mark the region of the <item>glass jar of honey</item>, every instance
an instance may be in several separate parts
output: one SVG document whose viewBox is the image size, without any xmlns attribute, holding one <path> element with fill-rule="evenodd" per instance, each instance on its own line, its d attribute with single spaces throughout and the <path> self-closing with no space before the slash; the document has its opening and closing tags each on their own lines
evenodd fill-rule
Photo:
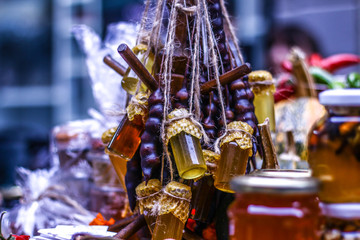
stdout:
<svg viewBox="0 0 360 240">
<path fill-rule="evenodd" d="M 254 93 L 254 101 L 253 103 L 255 107 L 255 114 L 259 122 L 260 123 L 264 122 L 266 118 L 269 118 L 270 124 L 270 130 L 275 131 L 274 96 L 275 90 L 275 86 L 270 72 L 261 70 L 251 72 L 248 76 L 249 81 L 252 86 L 252 90 Z"/>
<path fill-rule="evenodd" d="M 312 175 L 320 179 L 322 183 L 322 187 L 319 193 L 319 197 L 322 202 L 333 203 L 360 202 L 360 120 L 360 90 L 354 89 L 343 89 L 339 90 L 330 90 L 322 92 L 319 96 L 320 103 L 324 105 L 327 110 L 327 114 L 314 125 L 309 135 L 308 144 L 308 158 L 309 164 L 312 170 Z"/>
<path fill-rule="evenodd" d="M 189 115 L 188 111 L 182 108 L 180 109 L 176 109 L 169 114 L 168 118 L 170 122 L 168 128 L 167 126 L 166 143 L 170 142 L 176 165 L 178 171 L 181 178 L 188 179 L 195 179 L 203 175 L 207 169 L 204 158 L 200 142 L 202 135 L 200 129 L 189 119 L 183 117 Z"/>
<path fill-rule="evenodd" d="M 220 159 L 217 164 L 217 168 L 214 177 L 215 179 L 214 186 L 218 189 L 225 192 L 234 193 L 230 186 L 230 182 L 232 178 L 237 176 L 244 175 L 246 171 L 246 168 L 249 157 L 252 155 L 252 136 L 253 130 L 251 126 L 244 122 L 239 121 L 235 121 L 228 124 L 228 129 L 230 129 L 227 135 L 221 140 L 220 144 L 221 150 L 221 154 Z"/>
<path fill-rule="evenodd" d="M 343 204 L 323 204 L 322 208 L 325 216 L 325 227 L 321 239 L 328 240 L 349 240 L 360 239 L 360 203 L 347 203 Z"/>
<path fill-rule="evenodd" d="M 236 192 L 236 199 L 231 205 L 228 210 L 229 222 L 229 239 L 236 240 L 244 239 L 249 240 L 305 240 L 319 239 L 320 231 L 320 214 L 321 212 L 317 196 L 318 186 L 318 180 L 311 178 L 293 178 L 271 177 L 247 176 L 240 176 L 232 180 L 231 186 Z"/>
</svg>

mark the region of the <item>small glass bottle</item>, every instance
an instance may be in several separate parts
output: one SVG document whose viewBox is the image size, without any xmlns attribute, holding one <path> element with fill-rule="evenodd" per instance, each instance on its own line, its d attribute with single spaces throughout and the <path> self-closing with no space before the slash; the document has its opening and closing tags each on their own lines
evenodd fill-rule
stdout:
<svg viewBox="0 0 360 240">
<path fill-rule="evenodd" d="M 207 168 L 204 160 L 200 142 L 202 135 L 198 127 L 191 121 L 186 118 L 181 119 L 172 121 L 167 128 L 167 143 L 170 141 L 171 146 L 178 172 L 181 178 L 186 179 L 194 179 L 199 177 L 203 175 Z M 186 109 L 180 108 L 182 109 L 176 109 L 169 114 L 168 117 L 169 120 L 189 115 Z"/>
<path fill-rule="evenodd" d="M 191 218 L 197 221 L 206 222 L 208 217 L 216 188 L 214 186 L 214 180 L 213 175 L 216 169 L 216 163 L 220 159 L 220 155 L 208 150 L 203 150 L 203 155 L 207 166 L 207 170 L 204 176 L 198 181 L 194 182 L 192 190 L 193 192 L 192 205 L 192 209 L 196 211 Z"/>
<path fill-rule="evenodd" d="M 160 208 L 159 213 L 157 218 L 152 240 L 163 240 L 168 238 L 170 239 L 181 240 L 186 221 L 187 221 L 189 213 L 191 197 L 192 196 L 191 189 L 189 186 L 173 181 L 166 185 L 160 200 Z"/>
<path fill-rule="evenodd" d="M 141 135 L 144 130 L 148 112 L 147 107 L 147 101 L 148 95 L 144 93 L 140 93 L 134 96 L 134 101 L 131 101 L 127 108 L 127 115 L 125 115 L 118 127 L 113 137 L 106 148 L 111 152 L 128 161 L 133 157 L 140 144 L 141 140 Z"/>
<path fill-rule="evenodd" d="M 214 184 L 216 188 L 222 191 L 231 193 L 235 192 L 230 188 L 230 182 L 233 177 L 245 174 L 247 165 L 248 159 L 252 154 L 252 138 L 253 130 L 251 126 L 246 123 L 240 121 L 236 121 L 228 124 L 229 133 L 222 139 L 220 143 L 221 151 L 221 156 L 214 176 L 215 180 Z"/>
<path fill-rule="evenodd" d="M 134 95 L 138 86 L 139 79 L 135 72 L 129 67 L 126 71 L 121 83 L 122 88 L 127 92 L 132 95 Z M 143 44 L 138 44 L 140 45 L 135 46 L 132 50 L 137 57 L 139 58 L 142 63 L 144 63 L 145 59 L 145 53 L 147 50 L 147 45 Z M 145 64 L 146 69 L 147 69 L 151 74 L 154 63 L 154 55 L 150 52 Z M 145 84 L 141 82 L 140 89 L 141 92 L 145 92 L 147 88 Z"/>
<path fill-rule="evenodd" d="M 254 93 L 254 102 L 253 102 L 255 109 L 255 114 L 257 118 L 259 123 L 263 123 L 267 117 L 270 121 L 270 130 L 274 132 L 275 130 L 275 125 L 274 102 L 274 98 L 275 88 L 271 73 L 261 70 L 258 71 L 254 71 L 249 74 L 249 81 L 252 86 L 252 90 Z"/>
<path fill-rule="evenodd" d="M 156 207 L 155 205 L 159 202 L 161 195 L 161 191 L 162 187 L 160 181 L 157 179 L 150 179 L 147 183 L 143 182 L 136 187 L 136 191 L 138 203 L 138 206 L 140 214 L 144 214 L 145 219 L 151 233 L 153 232 L 155 225 L 157 216 Z"/>
<path fill-rule="evenodd" d="M 319 194 L 321 202 L 333 203 L 360 202 L 360 120 L 360 89 L 342 89 L 340 90 L 328 90 L 320 93 L 319 98 L 321 104 L 325 105 L 327 111 L 327 115 L 316 123 L 313 127 L 309 135 L 308 144 L 308 159 L 310 167 L 312 170 L 312 175 L 322 181 L 322 187 Z"/>
<path fill-rule="evenodd" d="M 236 199 L 230 206 L 228 210 L 229 222 L 229 239 L 234 240 L 246 239 L 249 240 L 305 240 L 318 240 L 321 224 L 321 211 L 317 197 L 318 185 L 318 180 L 311 178 L 292 178 L 270 177 L 246 176 L 241 176 L 236 178 L 232 182 L 232 187 L 236 192 Z"/>
<path fill-rule="evenodd" d="M 360 203 L 343 203 L 338 204 L 323 204 L 322 207 L 323 213 L 325 217 L 325 228 L 322 234 L 321 239 L 328 240 L 349 240 L 360 239 Z"/>
</svg>

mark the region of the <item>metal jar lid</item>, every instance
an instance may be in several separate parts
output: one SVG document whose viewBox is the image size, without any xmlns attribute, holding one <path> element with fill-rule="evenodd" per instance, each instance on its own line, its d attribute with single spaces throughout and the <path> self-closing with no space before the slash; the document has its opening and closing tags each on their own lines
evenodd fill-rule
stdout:
<svg viewBox="0 0 360 240">
<path fill-rule="evenodd" d="M 294 178 L 304 178 L 311 177 L 311 170 L 297 170 L 279 169 L 258 169 L 254 171 L 249 175 L 257 176 L 268 177 L 275 177 Z"/>
<path fill-rule="evenodd" d="M 326 90 L 319 94 L 319 101 L 322 105 L 329 106 L 360 106 L 360 89 L 334 89 L 330 90 Z"/>
<path fill-rule="evenodd" d="M 280 194 L 303 194 L 316 193 L 318 192 L 319 184 L 318 180 L 310 177 L 304 178 L 273 177 L 254 176 L 248 175 L 246 176 L 241 176 L 234 178 L 231 182 L 231 188 L 238 193 L 257 193 Z"/>
</svg>

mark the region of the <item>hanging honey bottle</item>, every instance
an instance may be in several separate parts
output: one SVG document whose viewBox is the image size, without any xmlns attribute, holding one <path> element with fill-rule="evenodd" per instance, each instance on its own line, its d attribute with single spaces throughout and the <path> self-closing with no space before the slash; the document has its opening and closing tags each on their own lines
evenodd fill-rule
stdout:
<svg viewBox="0 0 360 240">
<path fill-rule="evenodd" d="M 157 218 L 152 240 L 161 240 L 168 239 L 181 240 L 185 224 L 188 218 L 191 198 L 192 194 L 189 186 L 173 181 L 166 185 L 160 200 L 160 205 L 159 213 Z"/>
<path fill-rule="evenodd" d="M 129 67 L 126 71 L 122 80 L 121 83 L 122 88 L 127 92 L 132 95 L 134 95 L 138 86 L 139 78 L 137 74 Z M 145 67 L 151 74 L 154 63 L 154 56 L 152 52 L 150 52 L 146 60 L 145 58 L 145 54 L 147 50 L 147 45 L 143 44 L 140 44 L 135 46 L 132 50 L 139 60 L 143 63 L 145 63 Z M 141 82 L 140 89 L 141 92 L 145 92 L 147 88 L 145 84 Z"/>
<path fill-rule="evenodd" d="M 208 150 L 203 150 L 203 155 L 207 166 L 207 170 L 204 176 L 193 184 L 193 191 L 192 206 L 194 213 L 192 219 L 202 222 L 206 222 L 209 214 L 215 191 L 213 175 L 214 175 L 216 168 L 216 162 L 218 162 L 221 156 L 212 151 Z"/>
<path fill-rule="evenodd" d="M 196 126 L 193 122 L 186 118 L 181 118 L 189 115 L 187 109 L 180 108 L 173 111 L 168 115 L 168 119 L 170 122 L 167 128 L 166 143 L 170 142 L 175 161 L 180 177 L 186 179 L 194 179 L 199 177 L 203 175 L 207 168 L 203 156 L 200 140 L 202 136 L 200 129 Z M 177 119 L 173 121 L 171 119 Z"/>
<path fill-rule="evenodd" d="M 260 123 L 264 122 L 266 118 L 269 118 L 270 124 L 270 130 L 275 132 L 275 123 L 274 104 L 274 100 L 275 86 L 270 72 L 262 70 L 258 70 L 260 71 L 255 71 L 251 72 L 248 76 L 249 81 L 252 86 L 252 90 L 255 96 L 254 97 L 255 114 L 257 118 Z"/>
<path fill-rule="evenodd" d="M 162 187 L 160 181 L 157 179 L 151 179 L 146 183 L 145 181 L 140 184 L 136 187 L 137 203 L 138 209 L 140 213 L 144 215 L 147 224 L 151 233 L 153 232 L 155 225 L 157 214 L 158 214 L 156 210 L 160 200 Z"/>
<path fill-rule="evenodd" d="M 226 192 L 234 193 L 230 186 L 230 182 L 233 177 L 245 174 L 248 159 L 252 154 L 252 138 L 253 130 L 251 126 L 244 122 L 239 121 L 235 121 L 228 124 L 228 132 L 226 136 L 220 140 L 221 155 L 220 159 L 217 165 L 217 169 L 215 173 L 215 187 L 220 190 Z"/>
<path fill-rule="evenodd" d="M 111 162 L 124 189 L 126 189 L 125 182 L 125 176 L 127 171 L 126 160 L 111 152 L 106 149 L 105 148 L 105 153 L 108 155 Z M 107 145 L 111 140 L 113 137 L 115 133 L 117 128 L 115 127 L 109 129 L 102 134 L 102 142 Z"/>
<path fill-rule="evenodd" d="M 140 93 L 134 96 L 127 108 L 127 113 L 122 120 L 117 129 L 113 137 L 107 147 L 110 152 L 115 154 L 127 161 L 131 159 L 135 153 L 141 141 L 141 135 L 144 130 L 145 124 L 147 117 L 148 113 L 147 106 L 147 101 L 148 95 L 144 93 Z"/>
</svg>

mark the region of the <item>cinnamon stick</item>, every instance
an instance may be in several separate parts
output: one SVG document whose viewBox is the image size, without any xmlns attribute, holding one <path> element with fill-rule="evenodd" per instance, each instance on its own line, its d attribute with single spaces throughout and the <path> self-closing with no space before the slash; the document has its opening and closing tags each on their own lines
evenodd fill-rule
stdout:
<svg viewBox="0 0 360 240">
<path fill-rule="evenodd" d="M 129 67 L 133 70 L 144 84 L 153 92 L 158 88 L 158 83 L 141 62 L 136 56 L 130 48 L 125 44 L 121 44 L 118 48 L 118 52 L 124 60 L 128 63 Z"/>
<path fill-rule="evenodd" d="M 121 64 L 111 57 L 111 55 L 106 55 L 103 60 L 103 62 L 109 66 L 111 68 L 122 76 L 124 76 L 126 71 L 125 67 L 121 65 Z"/>
<path fill-rule="evenodd" d="M 242 77 L 251 72 L 251 67 L 249 63 L 246 63 L 229 71 L 219 76 L 219 80 L 221 85 L 225 85 Z M 205 94 L 211 91 L 215 88 L 217 84 L 216 79 L 213 79 L 201 85 L 201 94 Z"/>
<path fill-rule="evenodd" d="M 109 225 L 108 231 L 115 232 L 121 231 L 120 230 L 128 225 L 136 219 L 137 219 L 139 215 L 135 214 L 131 216 L 120 220 L 118 221 L 114 224 L 110 226 Z"/>
<path fill-rule="evenodd" d="M 258 128 L 260 133 L 261 139 L 261 143 L 263 147 L 264 151 L 263 154 L 263 158 L 262 169 L 280 169 L 276 154 L 275 148 L 272 141 L 269 124 L 269 118 L 266 118 L 263 124 L 258 124 Z"/>
<path fill-rule="evenodd" d="M 140 215 L 132 222 L 120 231 L 114 236 L 114 238 L 121 239 L 125 239 L 125 240 L 129 238 L 138 231 L 144 226 L 146 225 L 146 221 L 145 220 L 144 215 Z"/>
</svg>

